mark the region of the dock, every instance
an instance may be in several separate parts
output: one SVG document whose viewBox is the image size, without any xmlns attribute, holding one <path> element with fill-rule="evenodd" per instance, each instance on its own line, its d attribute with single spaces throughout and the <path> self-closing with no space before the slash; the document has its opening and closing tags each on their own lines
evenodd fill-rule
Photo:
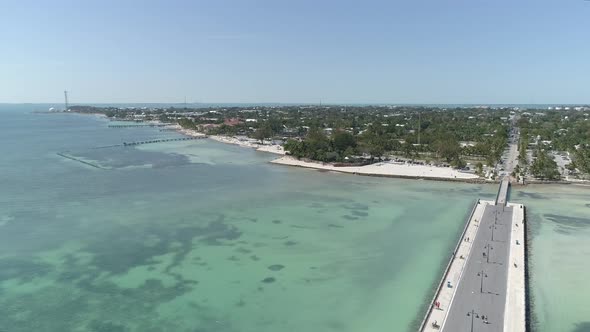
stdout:
<svg viewBox="0 0 590 332">
<path fill-rule="evenodd" d="M 526 331 L 527 321 L 526 312 L 526 278 L 525 207 L 521 204 L 507 203 L 510 186 L 510 179 L 502 179 L 495 201 L 478 200 L 468 219 L 441 279 L 420 327 L 419 331 L 446 331 L 451 332 L 466 331 L 499 332 L 505 331 L 518 332 Z"/>
<path fill-rule="evenodd" d="M 142 141 L 126 142 L 123 143 L 122 146 L 132 146 L 148 144 L 159 143 L 177 141 L 183 141 L 200 139 L 204 139 L 208 137 L 209 136 L 203 135 L 201 136 L 180 137 L 178 138 L 158 139 Z"/>
<path fill-rule="evenodd" d="M 168 124 L 122 124 L 118 125 L 108 125 L 108 128 L 132 128 L 151 127 L 165 127 L 170 125 Z"/>
</svg>

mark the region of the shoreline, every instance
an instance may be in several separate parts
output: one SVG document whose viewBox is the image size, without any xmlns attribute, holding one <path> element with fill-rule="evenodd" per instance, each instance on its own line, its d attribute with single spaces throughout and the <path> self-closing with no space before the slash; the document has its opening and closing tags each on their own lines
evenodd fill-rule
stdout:
<svg viewBox="0 0 590 332">
<path fill-rule="evenodd" d="M 254 149 L 257 151 L 276 154 L 282 156 L 269 162 L 276 165 L 298 167 L 318 170 L 321 171 L 331 171 L 353 175 L 394 178 L 421 180 L 419 179 L 438 181 L 449 181 L 469 183 L 496 183 L 499 181 L 490 181 L 474 174 L 461 172 L 451 168 L 419 165 L 384 163 L 383 162 L 364 166 L 347 166 L 337 167 L 333 165 L 309 161 L 303 161 L 287 155 L 283 147 L 279 145 L 269 145 L 240 140 L 234 137 L 215 135 L 208 136 L 194 130 L 182 128 L 176 124 L 173 128 L 178 132 L 184 135 L 194 137 L 201 137 L 205 136 L 210 139 L 222 143 L 236 145 L 242 147 Z"/>
<path fill-rule="evenodd" d="M 417 165 L 403 165 L 415 169 L 420 167 L 427 168 L 429 172 L 433 170 L 453 170 L 451 174 L 458 173 L 465 175 L 474 175 L 469 177 L 456 177 L 448 175 L 444 176 L 433 176 L 429 174 L 407 174 L 376 172 L 357 171 L 351 170 L 355 168 L 363 168 L 384 163 L 380 163 L 364 166 L 336 167 L 330 164 L 324 164 L 320 162 L 310 161 L 303 161 L 287 155 L 283 147 L 278 145 L 263 145 L 256 143 L 241 141 L 236 138 L 227 136 L 215 135 L 207 136 L 206 134 L 189 129 L 184 129 L 177 124 L 170 126 L 178 132 L 184 135 L 196 137 L 206 136 L 210 139 L 222 143 L 236 145 L 242 147 L 254 149 L 257 151 L 271 153 L 283 156 L 268 162 L 276 165 L 296 167 L 312 169 L 319 171 L 330 171 L 353 175 L 418 180 L 422 180 L 456 182 L 475 184 L 496 184 L 500 182 L 499 180 L 491 180 L 477 176 L 472 174 L 441 167 Z M 558 181 L 528 180 L 526 184 L 556 184 L 567 185 L 590 186 L 590 182 L 585 182 L 581 180 L 575 182 L 562 180 Z M 512 185 L 523 186 L 519 183 L 512 183 Z"/>
<path fill-rule="evenodd" d="M 353 175 L 403 179 L 457 182 L 476 184 L 494 184 L 499 183 L 499 180 L 491 180 L 474 175 L 474 174 L 461 172 L 453 169 L 433 166 L 383 163 L 379 163 L 362 166 L 349 166 L 337 167 L 330 164 L 324 164 L 320 162 L 299 160 L 291 156 L 286 155 L 286 152 L 282 146 L 278 145 L 253 143 L 252 141 L 243 141 L 234 137 L 218 135 L 209 135 L 195 130 L 182 128 L 177 124 L 170 124 L 168 127 L 183 135 L 193 137 L 206 137 L 210 139 L 221 143 L 235 145 L 246 148 L 250 148 L 260 152 L 270 153 L 282 156 L 268 162 L 276 165 L 305 168 L 320 171 L 329 171 Z M 384 172 L 380 170 L 376 171 L 371 169 L 377 167 L 384 165 L 382 164 L 401 166 L 410 168 L 414 174 L 401 174 L 404 172 Z M 558 184 L 567 185 L 571 184 L 584 186 L 590 184 L 580 183 L 573 183 L 570 181 L 553 181 L 531 180 L 528 184 Z M 446 174 L 441 174 L 440 170 L 451 171 Z M 164 124 L 157 120 L 152 121 L 152 123 Z M 424 174 L 416 174 L 415 171 L 422 171 Z M 438 174 L 429 174 L 431 171 Z M 460 178 L 455 176 L 460 174 Z"/>
<path fill-rule="evenodd" d="M 406 179 L 440 181 L 448 181 L 468 183 L 487 184 L 492 184 L 499 183 L 499 180 L 491 180 L 480 177 L 474 174 L 461 172 L 450 168 L 442 167 L 419 165 L 398 164 L 382 162 L 374 164 L 362 166 L 346 166 L 338 167 L 328 164 L 312 161 L 303 161 L 287 155 L 283 147 L 279 145 L 255 143 L 251 141 L 244 141 L 234 137 L 218 135 L 210 135 L 191 129 L 182 128 L 179 124 L 164 123 L 158 120 L 144 121 L 155 124 L 162 124 L 180 134 L 191 137 L 205 137 L 221 143 L 236 145 L 241 147 L 250 148 L 260 152 L 270 153 L 282 156 L 269 162 L 278 165 L 314 169 L 320 171 L 330 171 L 353 175 Z M 571 181 L 561 180 L 555 181 L 533 180 L 528 180 L 526 184 L 550 184 L 573 185 L 585 187 L 590 186 L 590 181 L 580 180 Z M 96 116 L 99 118 L 109 118 L 101 113 L 89 113 L 67 112 L 68 113 Z M 410 172 L 406 172 L 398 167 L 391 167 L 393 166 L 409 167 Z M 385 170 L 376 168 L 385 165 Z M 511 183 L 514 185 L 522 185 L 519 183 Z M 417 174 L 417 172 L 422 172 L 422 174 Z M 447 171 L 441 173 L 441 170 Z"/>
<path fill-rule="evenodd" d="M 218 135 L 207 135 L 204 133 L 199 132 L 195 130 L 182 128 L 178 125 L 172 125 L 168 128 L 175 129 L 179 133 L 186 136 L 195 137 L 206 137 L 210 139 L 221 143 L 228 144 L 236 145 L 241 147 L 254 149 L 257 151 L 271 153 L 279 155 L 285 155 L 285 152 L 282 146 L 278 145 L 268 144 L 260 144 L 257 142 L 255 143 L 251 141 L 244 141 L 234 137 Z"/>
<path fill-rule="evenodd" d="M 497 183 L 497 181 L 490 181 L 473 174 L 460 172 L 456 170 L 449 168 L 419 165 L 399 164 L 381 162 L 374 164 L 362 166 L 347 166 L 339 167 L 329 164 L 299 160 L 290 156 L 283 156 L 269 162 L 278 165 L 297 167 L 319 170 L 320 171 L 330 171 L 354 175 L 394 178 L 409 179 L 444 181 L 449 181 L 469 183 Z"/>
</svg>

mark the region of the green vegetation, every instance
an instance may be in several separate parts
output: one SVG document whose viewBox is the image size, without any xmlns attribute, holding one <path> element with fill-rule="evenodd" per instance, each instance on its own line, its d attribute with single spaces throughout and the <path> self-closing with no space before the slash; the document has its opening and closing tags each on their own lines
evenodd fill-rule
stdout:
<svg viewBox="0 0 590 332">
<path fill-rule="evenodd" d="M 582 172 L 588 174 L 590 174 L 590 147 L 586 146 L 585 146 L 576 150 L 574 155 L 575 157 L 573 165 L 577 168 Z"/>
<path fill-rule="evenodd" d="M 558 170 L 556 163 L 546 150 L 539 149 L 535 151 L 536 157 L 531 166 L 530 169 L 531 172 L 536 178 L 544 180 L 560 180 L 560 174 Z"/>
<path fill-rule="evenodd" d="M 539 141 L 552 142 L 547 144 L 553 149 L 560 151 L 573 151 L 575 146 L 581 144 L 590 144 L 590 116 L 587 112 L 576 110 L 550 110 L 552 111 L 534 112 L 528 112 L 522 116 L 518 123 L 519 127 L 526 132 L 528 138 L 533 142 Z"/>
<path fill-rule="evenodd" d="M 518 157 L 519 165 L 525 168 L 528 164 L 527 154 L 528 144 L 528 139 L 529 135 L 527 130 L 525 129 L 526 130 L 521 130 L 521 135 L 518 144 L 518 149 L 519 153 Z"/>
<path fill-rule="evenodd" d="M 183 118 L 183 119 L 178 120 L 178 123 L 182 128 L 187 129 L 196 129 L 196 125 L 195 124 L 192 120 L 187 118 Z"/>
<path fill-rule="evenodd" d="M 291 139 L 286 142 L 285 146 L 285 150 L 290 152 L 294 156 L 298 158 L 307 158 L 320 161 L 333 162 L 340 162 L 344 161 L 358 153 L 355 137 L 350 133 L 341 130 L 334 133 L 332 137 L 328 137 L 318 128 L 311 128 L 305 139 L 300 141 Z"/>
<path fill-rule="evenodd" d="M 565 155 L 569 152 L 572 162 L 564 167 L 572 174 L 585 173 L 586 175 L 590 174 L 590 116 L 588 107 L 570 107 L 557 109 L 538 111 L 523 112 L 517 126 L 521 127 L 521 141 L 519 144 L 520 151 L 519 160 L 526 167 L 526 148 L 559 151 Z"/>
<path fill-rule="evenodd" d="M 327 106 L 296 105 L 290 106 L 223 107 L 179 108 L 127 108 L 79 106 L 70 107 L 73 111 L 84 113 L 102 113 L 113 119 L 128 121 L 145 121 L 158 120 L 165 123 L 176 123 L 185 128 L 216 135 L 240 136 L 261 142 L 284 141 L 286 150 L 296 157 L 328 162 L 362 162 L 378 160 L 384 158 L 404 158 L 423 162 L 449 165 L 460 169 L 470 163 L 478 174 L 483 175 L 501 161 L 502 154 L 507 147 L 512 115 L 519 119 L 516 125 L 520 130 L 518 166 L 512 174 L 518 177 L 530 174 L 546 179 L 555 178 L 550 151 L 560 151 L 564 158 L 569 155 L 572 161 L 566 168 L 571 174 L 590 173 L 590 108 L 582 107 L 554 110 L 521 110 L 509 108 L 488 108 L 478 107 L 444 108 L 416 106 Z M 549 151 L 535 154 L 540 155 L 533 170 L 527 157 L 527 151 Z"/>
<path fill-rule="evenodd" d="M 264 142 L 264 140 L 272 137 L 275 133 L 275 132 L 272 128 L 271 124 L 268 121 L 261 126 L 254 132 L 254 138 L 258 139 L 260 142 Z"/>
<path fill-rule="evenodd" d="M 362 109 L 356 110 L 347 110 L 338 121 L 329 109 L 325 114 L 319 113 L 314 114 L 313 135 L 302 136 L 299 142 L 290 142 L 286 147 L 294 156 L 323 161 L 357 161 L 352 157 L 362 155 L 371 159 L 375 159 L 391 155 L 412 159 L 433 160 L 461 168 L 466 165 L 466 160 L 483 160 L 490 166 L 499 161 L 507 143 L 508 121 L 508 112 L 477 109 L 455 109 L 451 110 L 416 108 L 389 108 L 377 110 Z M 325 138 L 319 138 L 317 133 L 320 129 L 332 131 L 332 135 L 325 134 Z M 321 124 L 319 120 L 330 120 L 330 122 Z M 466 143 L 461 147 L 461 141 Z"/>
<path fill-rule="evenodd" d="M 466 166 L 466 160 L 473 162 L 483 161 L 490 166 L 499 161 L 507 140 L 509 109 L 453 108 L 374 106 L 359 107 L 327 106 L 322 107 L 312 106 L 202 108 L 163 108 L 159 109 L 113 108 L 100 108 L 85 106 L 73 106 L 73 110 L 79 112 L 102 112 L 112 118 L 137 121 L 159 120 L 163 122 L 177 123 L 184 128 L 197 130 L 211 134 L 235 136 L 242 135 L 261 141 L 276 139 L 287 141 L 287 148 L 294 156 L 321 161 L 358 162 L 359 158 L 371 160 L 393 156 L 444 163 L 457 167 Z"/>
</svg>

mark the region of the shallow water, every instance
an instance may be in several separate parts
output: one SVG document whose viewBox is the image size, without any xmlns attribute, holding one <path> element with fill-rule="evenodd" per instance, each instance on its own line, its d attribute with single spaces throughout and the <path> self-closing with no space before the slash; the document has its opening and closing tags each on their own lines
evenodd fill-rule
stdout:
<svg viewBox="0 0 590 332">
<path fill-rule="evenodd" d="M 414 331 L 475 199 L 494 197 L 497 187 L 465 184 L 358 177 L 267 164 L 275 156 L 206 140 L 174 142 L 140 146 L 94 149 L 124 142 L 176 136 L 153 128 L 108 128 L 106 119 L 70 114 L 31 114 L 3 109 L 0 130 L 0 330 L 17 331 Z M 583 253 L 584 221 L 554 217 L 560 215 L 583 218 L 584 210 L 548 210 L 544 189 L 527 187 L 520 198 L 514 193 L 512 199 L 530 204 L 529 215 L 549 215 L 533 238 L 540 251 L 553 246 L 553 240 L 564 238 L 558 249 L 569 251 L 570 266 L 579 276 L 567 275 L 568 282 L 583 276 L 584 269 L 576 266 Z M 555 314 L 560 307 L 576 306 L 578 297 L 560 297 L 560 289 L 570 287 L 551 280 L 538 279 L 534 282 L 547 288 L 534 307 L 537 312 L 550 312 L 542 323 L 552 331 L 566 322 L 569 329 L 584 321 L 581 308 L 577 313 Z M 577 207 L 586 196 L 573 193 L 562 201 Z M 554 254 L 536 255 L 535 268 L 542 268 Z M 56 155 L 59 151 L 101 167 L 97 168 Z"/>
<path fill-rule="evenodd" d="M 590 278 L 590 268 L 587 261 L 590 256 L 590 188 L 571 185 L 567 186 L 552 186 L 531 185 L 524 188 L 514 188 L 511 200 L 525 203 L 530 234 L 530 268 L 533 310 L 535 331 L 573 331 L 577 332 L 590 331 L 590 306 L 587 301 L 590 297 L 590 287 L 587 282 Z"/>
</svg>

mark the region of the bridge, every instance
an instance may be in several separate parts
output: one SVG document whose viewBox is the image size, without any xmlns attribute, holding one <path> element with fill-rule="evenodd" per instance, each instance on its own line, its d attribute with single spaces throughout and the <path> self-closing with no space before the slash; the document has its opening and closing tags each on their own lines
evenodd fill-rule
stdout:
<svg viewBox="0 0 590 332">
<path fill-rule="evenodd" d="M 507 331 L 522 332 L 526 331 L 525 245 L 525 210 L 523 205 L 507 202 L 510 186 L 509 177 L 501 180 L 495 201 L 477 201 L 467 221 L 420 327 L 419 331 L 441 331 L 456 332 L 467 331 L 498 332 Z"/>
<path fill-rule="evenodd" d="M 506 205 L 507 201 L 508 193 L 509 192 L 510 180 L 507 176 L 501 180 L 501 181 L 497 196 L 495 201 L 496 205 Z"/>
</svg>

